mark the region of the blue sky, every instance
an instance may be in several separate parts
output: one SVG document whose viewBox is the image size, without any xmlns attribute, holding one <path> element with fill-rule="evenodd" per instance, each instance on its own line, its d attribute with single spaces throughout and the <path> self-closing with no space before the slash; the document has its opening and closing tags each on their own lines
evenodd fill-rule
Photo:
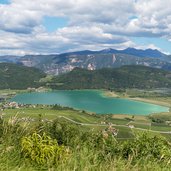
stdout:
<svg viewBox="0 0 171 171">
<path fill-rule="evenodd" d="M 43 16 L 43 21 L 42 23 L 47 30 L 49 32 L 53 32 L 60 28 L 66 27 L 68 22 L 68 20 L 66 18 L 58 17 L 45 16 L 44 18 Z"/>
<path fill-rule="evenodd" d="M 9 0 L 0 0 L 0 4 L 9 4 Z"/>
<path fill-rule="evenodd" d="M 167 39 L 163 38 L 157 38 L 159 37 L 155 38 L 153 38 L 149 37 L 151 38 L 145 37 L 133 37 L 130 39 L 138 45 L 143 46 L 149 46 L 147 45 L 152 44 L 156 46 L 157 47 L 158 47 L 166 53 L 170 53 L 171 55 L 171 41 L 170 43 Z"/>
<path fill-rule="evenodd" d="M 161 50 L 162 52 L 171 53 L 171 15 L 170 0 L 166 1 L 156 0 L 140 0 L 136 1 L 128 0 L 92 0 L 68 0 L 67 2 L 62 0 L 50 0 L 52 1 L 42 0 L 27 1 L 21 0 L 0 0 L 0 55 L 11 54 L 15 55 L 34 54 L 62 53 L 64 52 L 89 49 L 90 50 L 98 50 L 107 48 L 122 49 L 130 47 L 145 49 L 149 48 Z"/>
</svg>

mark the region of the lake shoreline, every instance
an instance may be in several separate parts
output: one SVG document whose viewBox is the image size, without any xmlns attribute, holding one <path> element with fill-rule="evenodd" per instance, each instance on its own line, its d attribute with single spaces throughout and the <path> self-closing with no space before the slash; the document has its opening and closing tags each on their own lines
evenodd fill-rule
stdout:
<svg viewBox="0 0 171 171">
<path fill-rule="evenodd" d="M 68 91 L 62 90 L 58 90 L 46 92 L 40 92 L 26 93 L 18 95 L 17 95 L 10 100 L 26 104 L 58 104 L 62 106 L 66 106 L 81 110 L 84 110 L 94 112 L 98 114 L 119 114 L 142 115 L 148 115 L 153 113 L 168 112 L 168 107 L 159 106 L 161 105 L 156 106 L 153 104 L 142 102 L 141 103 L 133 99 L 121 98 L 117 98 L 115 95 L 115 98 L 111 98 L 104 95 L 105 90 L 100 89 L 102 90 L 74 90 Z M 51 100 L 47 101 L 47 99 L 48 98 Z M 138 108 L 141 107 L 141 109 Z M 122 107 L 125 106 L 124 108 Z"/>
<path fill-rule="evenodd" d="M 101 90 L 103 91 L 103 95 L 107 97 L 111 97 L 116 98 L 126 99 L 130 100 L 143 102 L 153 104 L 162 106 L 167 107 L 169 107 L 170 109 L 171 105 L 168 103 L 170 102 L 157 101 L 153 99 L 143 98 L 139 97 L 135 97 L 123 96 L 119 95 L 115 92 L 111 92 L 106 90 Z"/>
</svg>

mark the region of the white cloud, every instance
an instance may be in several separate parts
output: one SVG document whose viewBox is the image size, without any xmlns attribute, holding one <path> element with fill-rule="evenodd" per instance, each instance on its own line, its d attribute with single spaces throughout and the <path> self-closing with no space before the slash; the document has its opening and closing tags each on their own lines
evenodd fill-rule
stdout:
<svg viewBox="0 0 171 171">
<path fill-rule="evenodd" d="M 31 1 L 11 0 L 11 4 L 5 5 L 0 5 L 0 53 L 29 53 L 54 53 L 72 50 L 91 49 L 96 49 L 110 47 L 115 48 L 134 47 L 137 45 L 129 40 L 129 36 L 144 37 L 164 37 L 171 41 L 171 10 L 170 6 L 171 0 L 121 0 L 69 0 L 65 1 L 59 0 L 37 0 Z M 57 30 L 49 34 L 41 23 L 44 16 L 68 17 L 68 26 Z"/>
<path fill-rule="evenodd" d="M 24 51 L 27 53 L 31 51 L 34 53 L 58 53 L 68 51 L 86 49 L 92 49 L 92 50 L 110 47 L 112 47 L 115 45 L 121 45 L 123 46 L 125 42 L 129 42 L 128 38 L 124 38 L 119 36 L 115 36 L 111 34 L 104 33 L 102 32 L 104 31 L 97 27 L 86 28 L 80 27 L 76 27 L 64 28 L 60 29 L 55 32 L 51 33 L 50 33 L 45 32 L 41 27 L 36 29 L 31 33 L 33 34 L 20 34 L 20 36 L 14 33 L 0 32 L 0 36 L 2 34 L 0 42 L 0 49 L 1 54 L 5 50 L 11 53 L 13 48 L 15 55 L 20 49 L 21 51 L 20 55 Z"/>
</svg>

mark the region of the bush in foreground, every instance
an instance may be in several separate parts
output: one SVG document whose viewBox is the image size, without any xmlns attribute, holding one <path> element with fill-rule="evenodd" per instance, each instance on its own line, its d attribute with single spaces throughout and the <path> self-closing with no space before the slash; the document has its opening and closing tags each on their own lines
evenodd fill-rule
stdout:
<svg viewBox="0 0 171 171">
<path fill-rule="evenodd" d="M 21 140 L 21 151 L 22 153 L 24 158 L 27 158 L 39 165 L 39 164 L 42 165 L 46 164 L 51 165 L 55 164 L 60 160 L 65 160 L 67 152 L 66 151 L 65 147 L 61 145 L 60 147 L 57 142 L 57 141 L 46 135 L 44 132 L 42 136 L 36 133 L 36 132 L 32 134 L 33 135 L 23 137 Z"/>
</svg>

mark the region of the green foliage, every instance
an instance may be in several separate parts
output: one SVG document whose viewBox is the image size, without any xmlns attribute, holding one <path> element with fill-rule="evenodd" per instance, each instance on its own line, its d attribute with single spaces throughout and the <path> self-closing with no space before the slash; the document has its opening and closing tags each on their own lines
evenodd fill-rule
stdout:
<svg viewBox="0 0 171 171">
<path fill-rule="evenodd" d="M 161 114 L 154 114 L 149 116 L 149 118 L 152 122 L 162 124 L 167 123 L 165 122 L 170 121 L 171 117 L 170 119 L 170 114 L 168 113 L 163 113 Z"/>
<path fill-rule="evenodd" d="M 33 129 L 29 128 L 30 124 L 29 122 L 26 123 L 21 125 L 19 122 L 17 117 L 15 116 L 16 117 L 12 117 L 7 121 L 9 122 L 5 121 L 2 121 L 2 142 L 3 142 L 5 146 L 17 146 L 17 148 L 22 137 L 26 135 L 27 133 L 33 131 L 31 130 Z"/>
<path fill-rule="evenodd" d="M 49 122 L 41 123 L 42 115 L 39 116 L 40 123 L 32 124 L 33 125 L 28 124 L 25 126 L 16 120 L 18 118 L 12 118 L 8 121 L 2 121 L 3 135 L 3 140 L 0 147 L 0 167 L 4 170 L 78 170 L 96 170 L 106 171 L 119 170 L 160 170 L 164 169 L 168 170 L 171 166 L 171 143 L 161 136 L 147 132 L 142 132 L 142 131 L 134 133 L 134 139 L 121 141 L 116 139 L 112 132 L 111 127 L 104 128 L 104 131 L 97 131 L 90 129 L 80 129 L 81 126 L 73 124 L 67 121 L 60 119 Z M 43 124 L 43 130 L 41 124 Z"/>
<path fill-rule="evenodd" d="M 150 133 L 145 132 L 137 135 L 134 141 L 126 141 L 122 144 L 120 148 L 120 152 L 121 156 L 128 159 L 131 158 L 133 162 L 134 162 L 140 159 L 143 160 L 151 159 L 150 160 L 152 161 L 163 162 L 167 163 L 166 164 L 171 162 L 171 157 L 170 159 L 171 153 L 171 144 L 164 138 L 160 136 L 152 135 L 150 135 Z"/>
<path fill-rule="evenodd" d="M 27 158 L 28 158 L 32 160 L 32 161 L 42 165 L 47 164 L 54 164 L 58 162 L 60 160 L 64 160 L 64 159 L 66 156 L 66 152 L 64 146 L 60 146 L 58 145 L 56 140 L 52 139 L 44 133 L 42 136 L 36 133 L 33 133 L 33 134 L 27 137 L 23 137 L 21 141 L 22 153 L 26 159 Z"/>
<path fill-rule="evenodd" d="M 120 91 L 125 89 L 126 88 L 137 88 L 141 89 L 148 88 L 171 87 L 171 81 L 170 72 L 159 69 L 152 68 L 143 66 L 124 66 L 120 68 L 105 68 L 98 70 L 91 71 L 89 70 L 79 68 L 75 68 L 74 70 L 69 73 L 58 76 L 53 78 L 51 84 L 52 82 L 51 87 L 55 89 L 106 89 L 115 90 L 116 92 L 117 88 Z"/>
<path fill-rule="evenodd" d="M 0 118 L 0 139 L 2 137 L 3 133 L 3 120 L 4 119 Z"/>
<path fill-rule="evenodd" d="M 53 105 L 52 109 L 55 110 L 61 110 L 59 111 L 64 110 L 75 110 L 73 108 L 59 105 L 58 104 L 54 104 L 56 105 Z"/>
<path fill-rule="evenodd" d="M 52 125 L 49 129 L 49 131 L 52 137 L 56 139 L 57 140 L 59 144 L 70 145 L 68 146 L 73 146 L 78 143 L 80 142 L 79 138 L 81 134 L 81 130 L 80 132 L 79 127 L 73 124 L 68 123 L 70 122 L 62 121 L 57 119 L 57 120 L 54 121 Z"/>
<path fill-rule="evenodd" d="M 25 89 L 29 87 L 38 87 L 42 85 L 43 84 L 38 81 L 47 75 L 43 73 L 43 72 L 37 69 L 31 67 L 27 67 L 15 64 L 4 63 L 0 63 L 0 81 L 1 79 L 0 89 Z"/>
</svg>

